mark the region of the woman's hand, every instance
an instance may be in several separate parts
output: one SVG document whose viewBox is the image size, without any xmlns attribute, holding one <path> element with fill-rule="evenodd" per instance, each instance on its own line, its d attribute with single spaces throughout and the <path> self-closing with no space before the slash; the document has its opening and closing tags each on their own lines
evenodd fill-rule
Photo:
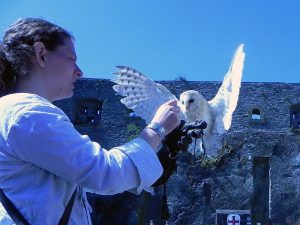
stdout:
<svg viewBox="0 0 300 225">
<path fill-rule="evenodd" d="M 177 106 L 177 101 L 175 100 L 170 100 L 159 107 L 154 117 L 151 122 L 159 123 L 165 129 L 166 135 L 168 134 L 178 126 L 179 126 L 180 122 L 179 114 L 180 110 L 179 106 Z M 161 141 L 162 141 L 158 134 L 153 130 L 149 129 L 144 129 L 140 137 L 146 141 L 151 145 L 153 149 L 156 149 Z"/>
<path fill-rule="evenodd" d="M 174 100 L 171 100 L 161 105 L 158 109 L 154 117 L 151 122 L 155 122 L 161 124 L 164 128 L 167 134 L 169 133 L 174 129 L 180 124 L 179 114 L 180 110 L 180 108 L 181 107 L 177 106 L 177 102 L 174 98 Z"/>
</svg>

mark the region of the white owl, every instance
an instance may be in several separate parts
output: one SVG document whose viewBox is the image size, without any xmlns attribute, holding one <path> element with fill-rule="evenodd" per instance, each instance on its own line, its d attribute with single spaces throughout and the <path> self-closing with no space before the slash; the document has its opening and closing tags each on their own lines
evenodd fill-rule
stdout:
<svg viewBox="0 0 300 225">
<path fill-rule="evenodd" d="M 208 101 L 196 90 L 191 90 L 181 93 L 178 103 L 182 112 L 180 118 L 192 123 L 196 120 L 203 120 L 207 122 L 207 129 L 205 130 L 203 140 L 198 140 L 195 146 L 191 145 L 189 151 L 193 154 L 199 155 L 205 150 L 210 155 L 215 155 L 221 146 L 220 140 L 222 135 L 231 127 L 232 115 L 236 108 L 239 95 L 240 88 L 245 55 L 242 43 L 237 50 L 232 61 L 229 70 L 225 76 L 223 82 L 216 95 L 212 100 Z M 150 123 L 160 105 L 171 99 L 177 99 L 167 88 L 160 84 L 153 81 L 146 76 L 134 69 L 124 66 L 116 66 L 120 70 L 116 71 L 117 79 L 113 81 L 117 84 L 112 87 L 120 96 L 126 96 L 120 100 L 126 107 L 135 111 L 136 115 L 144 119 L 146 123 Z"/>
</svg>

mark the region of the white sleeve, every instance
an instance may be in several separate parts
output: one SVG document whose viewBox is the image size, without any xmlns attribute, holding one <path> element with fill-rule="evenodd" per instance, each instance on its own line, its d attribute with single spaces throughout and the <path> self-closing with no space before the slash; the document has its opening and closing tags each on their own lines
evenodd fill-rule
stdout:
<svg viewBox="0 0 300 225">
<path fill-rule="evenodd" d="M 37 105 L 39 106 L 32 107 L 21 115 L 17 119 L 10 129 L 8 135 L 8 143 L 11 149 L 18 157 L 26 162 L 31 163 L 70 182 L 78 184 L 99 194 L 113 194 L 120 193 L 129 189 L 138 188 L 137 191 L 147 190 L 162 174 L 162 167 L 155 153 L 148 143 L 141 139 L 136 139 L 124 145 L 112 149 L 108 151 L 100 147 L 98 143 L 92 141 L 85 135 L 78 133 L 66 115 L 61 112 L 58 108 Z"/>
</svg>

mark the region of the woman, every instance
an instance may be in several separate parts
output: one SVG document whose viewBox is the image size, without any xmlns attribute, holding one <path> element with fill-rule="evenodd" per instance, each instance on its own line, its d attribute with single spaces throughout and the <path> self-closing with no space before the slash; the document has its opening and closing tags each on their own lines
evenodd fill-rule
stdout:
<svg viewBox="0 0 300 225">
<path fill-rule="evenodd" d="M 75 198 L 71 211 L 69 224 L 91 224 L 89 207 L 84 189 L 100 194 L 110 195 L 133 189 L 137 191 L 147 190 L 161 176 L 162 168 L 155 151 L 160 143 L 163 135 L 167 134 L 179 125 L 179 108 L 173 100 L 162 105 L 156 113 L 150 125 L 133 141 L 107 151 L 84 135 L 80 135 L 74 128 L 69 119 L 60 109 L 52 104 L 53 101 L 68 98 L 73 95 L 74 83 L 83 75 L 76 63 L 76 54 L 73 43 L 73 37 L 61 27 L 41 19 L 28 18 L 19 20 L 8 28 L 0 45 L 0 80 L 2 97 L 0 99 L 0 187 L 8 198 L 30 224 L 58 224 L 73 193 Z"/>
</svg>

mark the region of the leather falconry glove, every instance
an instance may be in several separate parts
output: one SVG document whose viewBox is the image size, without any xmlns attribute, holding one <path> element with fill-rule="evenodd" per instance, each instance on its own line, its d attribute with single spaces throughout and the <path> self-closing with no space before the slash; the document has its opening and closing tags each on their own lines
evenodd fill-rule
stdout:
<svg viewBox="0 0 300 225">
<path fill-rule="evenodd" d="M 162 176 L 151 186 L 158 186 L 165 183 L 171 175 L 176 168 L 176 162 L 178 158 L 177 156 L 179 151 L 187 151 L 189 146 L 192 142 L 192 138 L 200 139 L 203 135 L 203 129 L 207 128 L 207 123 L 204 121 L 196 121 L 191 123 L 187 123 L 182 119 L 180 125 L 167 135 L 162 142 L 162 147 L 157 154 L 160 161 L 162 165 L 164 170 Z"/>
</svg>

